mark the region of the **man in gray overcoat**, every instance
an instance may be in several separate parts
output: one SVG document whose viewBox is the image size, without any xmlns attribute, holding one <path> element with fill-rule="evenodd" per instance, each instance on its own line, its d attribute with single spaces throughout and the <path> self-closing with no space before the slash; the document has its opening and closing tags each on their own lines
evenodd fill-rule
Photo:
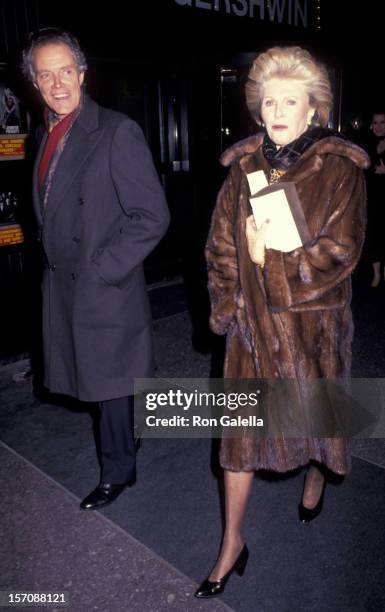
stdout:
<svg viewBox="0 0 385 612">
<path fill-rule="evenodd" d="M 101 107 L 84 94 L 83 87 L 86 61 L 77 41 L 70 33 L 55 29 L 45 29 L 32 36 L 23 54 L 23 71 L 32 81 L 44 101 L 46 130 L 39 149 L 34 170 L 33 200 L 40 231 L 45 260 L 43 283 L 43 336 L 45 384 L 51 391 L 98 403 L 100 411 L 101 475 L 100 483 L 81 503 L 81 509 L 95 509 L 112 502 L 135 477 L 135 448 L 133 434 L 133 381 L 135 377 L 151 377 L 153 372 L 151 318 L 142 266 L 143 260 L 155 247 L 167 229 L 169 215 L 163 192 L 149 150 L 139 126 L 124 115 Z"/>
</svg>

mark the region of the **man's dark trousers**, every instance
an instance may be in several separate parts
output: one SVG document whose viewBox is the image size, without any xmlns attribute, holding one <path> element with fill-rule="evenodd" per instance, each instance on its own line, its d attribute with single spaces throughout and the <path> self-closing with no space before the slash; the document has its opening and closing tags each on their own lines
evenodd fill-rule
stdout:
<svg viewBox="0 0 385 612">
<path fill-rule="evenodd" d="M 120 484 L 132 483 L 135 479 L 136 473 L 134 431 L 134 398 L 131 394 L 130 396 L 99 402 L 100 420 L 100 435 L 101 483 Z"/>
</svg>

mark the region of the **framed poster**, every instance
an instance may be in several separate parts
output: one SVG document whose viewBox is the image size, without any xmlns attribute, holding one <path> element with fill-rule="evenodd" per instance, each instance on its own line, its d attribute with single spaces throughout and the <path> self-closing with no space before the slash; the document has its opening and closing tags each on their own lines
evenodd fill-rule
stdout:
<svg viewBox="0 0 385 612">
<path fill-rule="evenodd" d="M 26 121 L 26 114 L 17 96 L 6 83 L 0 81 L 0 161 L 17 160 L 24 159 L 25 155 Z"/>
<path fill-rule="evenodd" d="M 21 160 L 25 160 L 25 141 L 27 137 L 27 113 L 17 96 L 2 77 L 0 72 L 0 247 L 22 244 L 24 240 L 23 231 L 18 221 L 19 217 L 19 209 L 22 197 L 22 191 L 21 186 L 24 182 L 25 167 Z"/>
</svg>

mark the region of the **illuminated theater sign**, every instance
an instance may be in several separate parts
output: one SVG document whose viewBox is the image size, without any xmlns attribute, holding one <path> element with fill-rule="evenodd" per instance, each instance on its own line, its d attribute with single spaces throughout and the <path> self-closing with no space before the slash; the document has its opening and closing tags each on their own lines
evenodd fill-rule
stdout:
<svg viewBox="0 0 385 612">
<path fill-rule="evenodd" d="M 262 20 L 269 20 L 277 23 L 304 27 L 308 28 L 308 0 L 174 0 L 177 5 L 212 11 L 220 12 L 239 17 L 247 17 Z"/>
</svg>

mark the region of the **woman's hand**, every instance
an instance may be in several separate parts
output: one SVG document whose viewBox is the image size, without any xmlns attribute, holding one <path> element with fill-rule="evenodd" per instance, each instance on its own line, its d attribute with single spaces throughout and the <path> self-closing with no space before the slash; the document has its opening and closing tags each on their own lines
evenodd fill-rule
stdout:
<svg viewBox="0 0 385 612">
<path fill-rule="evenodd" d="M 380 160 L 380 165 L 375 166 L 375 173 L 378 174 L 385 174 L 385 166 L 382 160 Z"/>
<path fill-rule="evenodd" d="M 246 220 L 246 235 L 249 254 L 252 261 L 263 268 L 265 261 L 265 247 L 266 233 L 268 228 L 269 218 L 264 222 L 258 230 L 252 214 Z"/>
</svg>

